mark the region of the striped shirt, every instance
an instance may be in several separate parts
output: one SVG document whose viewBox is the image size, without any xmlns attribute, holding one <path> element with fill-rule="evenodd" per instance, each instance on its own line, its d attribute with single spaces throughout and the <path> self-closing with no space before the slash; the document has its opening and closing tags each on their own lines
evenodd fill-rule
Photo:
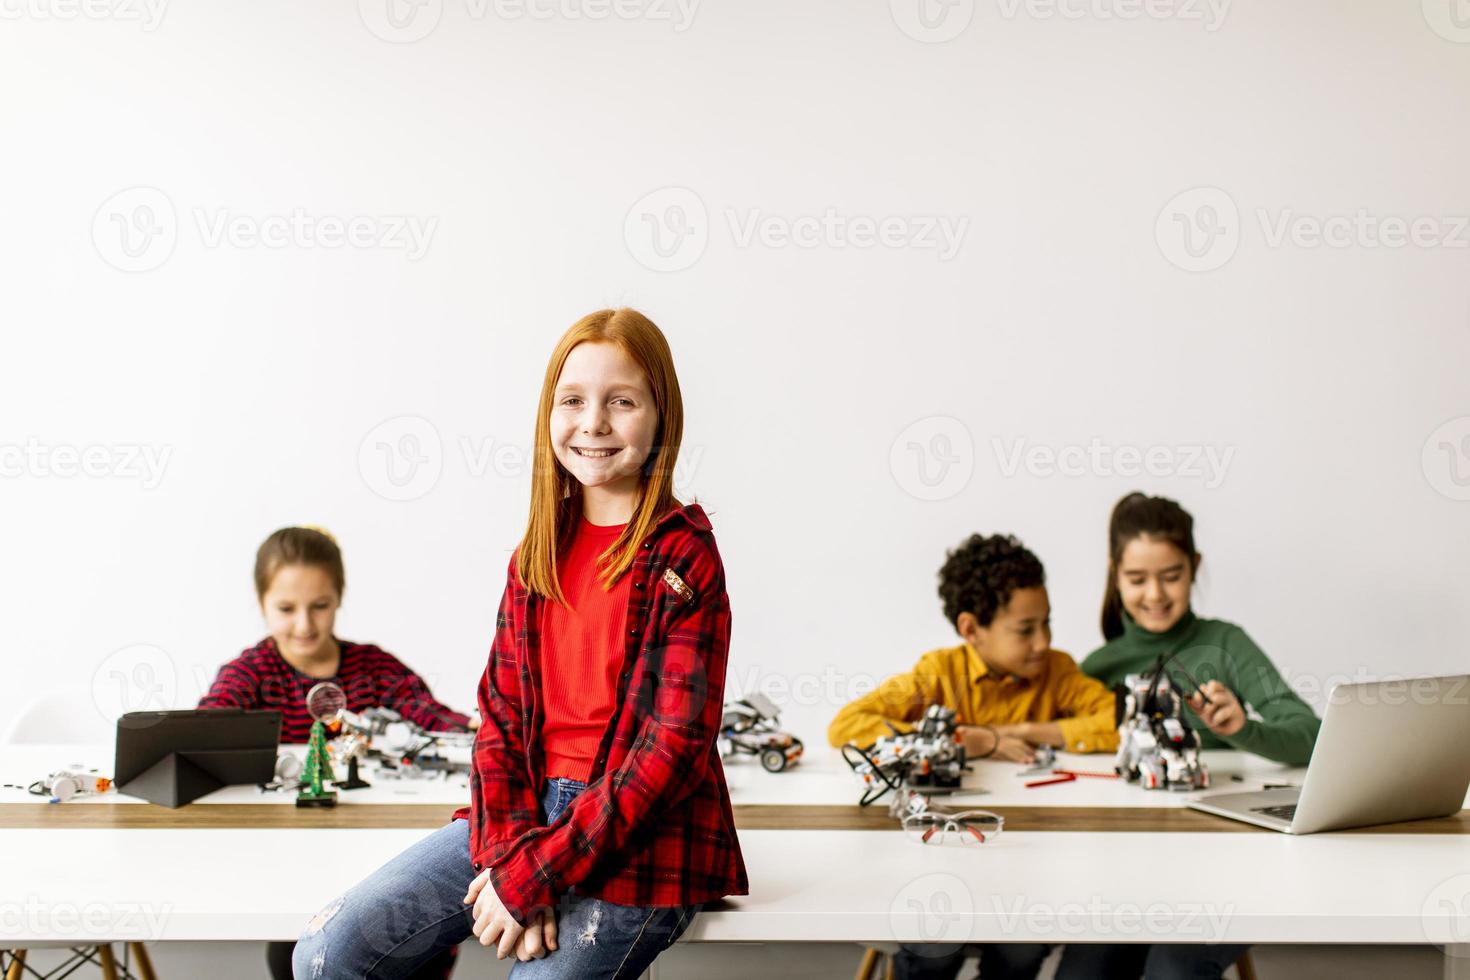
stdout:
<svg viewBox="0 0 1470 980">
<path fill-rule="evenodd" d="M 349 711 L 360 712 L 373 707 L 388 707 L 427 730 L 467 731 L 470 718 L 438 702 L 422 679 L 397 658 L 371 644 L 360 644 L 338 639 L 342 652 L 337 672 L 332 678 L 315 678 L 300 672 L 283 659 L 273 639 L 268 637 L 222 666 L 208 693 L 199 701 L 198 708 L 237 707 L 249 709 L 277 709 L 282 711 L 281 743 L 307 743 L 313 720 L 305 708 L 306 693 L 316 684 L 328 679 L 343 689 Z"/>
</svg>

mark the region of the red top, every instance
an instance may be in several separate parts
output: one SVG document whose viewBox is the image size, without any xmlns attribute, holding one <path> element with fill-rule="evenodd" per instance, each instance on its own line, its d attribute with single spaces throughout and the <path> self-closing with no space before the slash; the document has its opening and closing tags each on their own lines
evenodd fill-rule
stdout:
<svg viewBox="0 0 1470 980">
<path fill-rule="evenodd" d="M 272 637 L 268 637 L 222 666 L 208 693 L 197 703 L 199 708 L 238 707 L 249 709 L 278 709 L 282 712 L 281 743 L 307 743 L 313 719 L 306 710 L 305 697 L 311 687 L 323 680 L 331 680 L 344 690 L 348 710 L 358 712 L 378 706 L 394 709 L 407 719 L 430 731 L 467 731 L 470 718 L 439 703 L 421 678 L 395 657 L 375 646 L 337 639 L 342 652 L 336 674 L 330 678 L 313 678 L 293 668 L 281 655 Z"/>
<path fill-rule="evenodd" d="M 548 601 L 541 609 L 542 665 L 541 676 L 544 710 L 541 738 L 546 775 L 588 782 L 596 754 L 615 708 L 631 577 L 624 572 L 610 590 L 605 592 L 596 563 L 599 556 L 612 546 L 627 524 L 599 527 L 582 518 L 568 548 L 557 563 L 558 579 L 568 605 Z"/>
<path fill-rule="evenodd" d="M 468 806 L 454 813 L 454 819 L 468 818 L 473 871 L 491 868 L 491 884 L 510 914 L 524 926 L 531 911 L 550 906 L 569 889 L 618 905 L 687 906 L 749 891 L 718 747 L 731 619 L 723 568 L 707 516 L 698 504 L 665 513 L 646 538 L 626 576 L 631 582 L 614 713 L 602 738 L 586 790 L 576 796 L 551 827 L 543 826 L 539 796 L 546 780 L 540 734 L 544 711 L 538 607 L 544 603 L 518 580 L 512 555 L 487 668 L 478 686 L 482 723 L 476 738 Z"/>
</svg>

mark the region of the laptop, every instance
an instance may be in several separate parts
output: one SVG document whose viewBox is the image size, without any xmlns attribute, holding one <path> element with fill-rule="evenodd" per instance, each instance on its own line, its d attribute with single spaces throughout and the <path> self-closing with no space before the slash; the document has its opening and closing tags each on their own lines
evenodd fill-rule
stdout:
<svg viewBox="0 0 1470 980">
<path fill-rule="evenodd" d="M 1302 787 L 1244 793 L 1210 794 L 1187 802 L 1190 808 L 1294 835 L 1445 816 L 1461 811 L 1470 782 L 1470 675 L 1338 685 L 1333 689 Z"/>
</svg>

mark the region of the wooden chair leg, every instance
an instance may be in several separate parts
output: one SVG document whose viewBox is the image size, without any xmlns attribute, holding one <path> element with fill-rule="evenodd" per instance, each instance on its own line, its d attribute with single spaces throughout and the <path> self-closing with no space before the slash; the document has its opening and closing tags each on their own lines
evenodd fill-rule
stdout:
<svg viewBox="0 0 1470 980">
<path fill-rule="evenodd" d="M 855 975 L 855 980 L 873 980 L 874 971 L 882 957 L 881 951 L 869 946 L 865 951 L 861 962 Z"/>
<path fill-rule="evenodd" d="M 132 942 L 128 945 L 137 964 L 137 969 L 141 980 L 157 980 L 150 957 L 143 942 Z"/>
<path fill-rule="evenodd" d="M 96 947 L 100 958 L 100 965 L 104 980 L 118 980 L 115 961 L 111 944 L 103 944 Z"/>
<path fill-rule="evenodd" d="M 24 949 L 11 950 L 11 962 L 6 972 L 6 980 L 21 980 L 27 951 Z"/>
<path fill-rule="evenodd" d="M 1257 975 L 1253 963 L 1250 951 L 1246 951 L 1235 963 L 1236 970 L 1240 980 L 1257 980 Z"/>
</svg>

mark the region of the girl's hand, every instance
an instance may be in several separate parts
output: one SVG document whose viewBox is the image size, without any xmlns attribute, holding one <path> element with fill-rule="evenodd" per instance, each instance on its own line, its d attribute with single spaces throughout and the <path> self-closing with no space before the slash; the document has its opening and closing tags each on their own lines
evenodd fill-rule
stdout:
<svg viewBox="0 0 1470 980">
<path fill-rule="evenodd" d="M 473 880 L 463 901 L 467 904 L 474 902 L 474 922 L 472 933 L 483 946 L 497 946 L 497 959 L 504 959 L 515 951 L 525 929 L 514 918 L 504 906 L 489 881 L 490 869 L 488 868 Z"/>
<path fill-rule="evenodd" d="M 475 716 L 471 716 L 467 726 L 470 731 L 477 731 L 481 725 L 481 718 L 477 715 Z"/>
<path fill-rule="evenodd" d="M 527 962 L 532 959 L 538 959 L 557 949 L 557 924 L 554 910 L 547 910 L 536 915 L 530 927 L 526 929 L 517 945 L 516 956 L 521 962 Z"/>
<path fill-rule="evenodd" d="M 1207 705 L 1197 692 L 1188 699 L 1189 705 L 1211 731 L 1219 736 L 1233 736 L 1245 726 L 1246 716 L 1243 707 L 1233 692 L 1227 686 L 1216 680 L 1209 680 L 1202 685 L 1201 690 L 1211 700 Z"/>
<path fill-rule="evenodd" d="M 475 901 L 479 895 L 481 891 L 489 881 L 490 873 L 490 869 L 486 868 L 471 882 L 463 903 L 468 904 Z"/>
</svg>

